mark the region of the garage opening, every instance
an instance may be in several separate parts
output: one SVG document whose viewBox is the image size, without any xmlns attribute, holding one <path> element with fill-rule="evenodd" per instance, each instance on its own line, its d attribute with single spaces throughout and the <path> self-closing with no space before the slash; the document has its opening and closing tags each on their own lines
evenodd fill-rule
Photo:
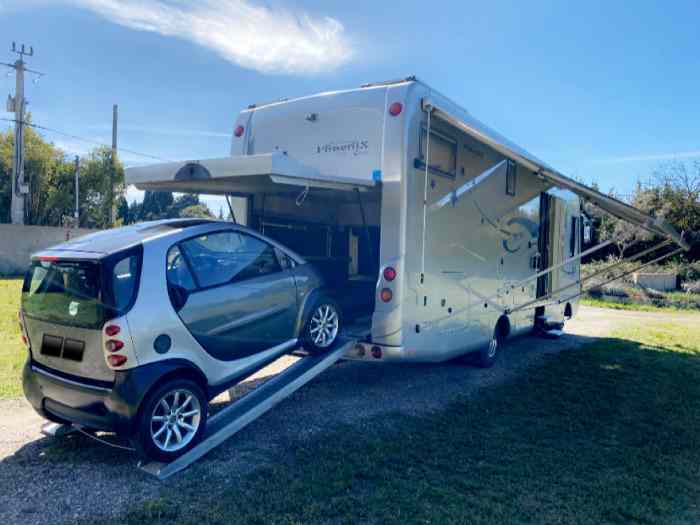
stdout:
<svg viewBox="0 0 700 525">
<path fill-rule="evenodd" d="M 377 188 L 332 189 L 313 187 L 292 187 L 280 185 L 278 189 L 248 196 L 248 226 L 288 247 L 302 256 L 322 274 L 331 293 L 341 306 L 347 327 L 354 335 L 368 335 L 370 330 L 371 318 L 375 304 L 375 291 L 380 265 L 380 219 L 381 191 Z"/>
</svg>

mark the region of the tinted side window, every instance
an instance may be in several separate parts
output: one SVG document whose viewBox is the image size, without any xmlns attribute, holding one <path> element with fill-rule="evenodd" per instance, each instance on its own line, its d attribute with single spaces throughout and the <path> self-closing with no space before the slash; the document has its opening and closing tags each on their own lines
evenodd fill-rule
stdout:
<svg viewBox="0 0 700 525">
<path fill-rule="evenodd" d="M 257 277 L 281 271 L 280 265 L 276 257 L 273 247 L 262 241 L 246 234 L 231 231 L 205 235 L 182 242 L 182 247 L 191 264 L 200 287 L 209 287 Z"/>
<path fill-rule="evenodd" d="M 137 255 L 130 255 L 117 262 L 113 267 L 111 276 L 114 308 L 119 311 L 124 311 L 130 304 L 136 292 L 136 287 L 138 279 L 138 267 L 139 259 Z"/>
<path fill-rule="evenodd" d="M 167 256 L 166 269 L 167 279 L 170 284 L 173 284 L 181 287 L 188 291 L 193 291 L 196 287 L 194 280 L 190 271 L 178 246 L 172 246 L 168 252 Z"/>
</svg>

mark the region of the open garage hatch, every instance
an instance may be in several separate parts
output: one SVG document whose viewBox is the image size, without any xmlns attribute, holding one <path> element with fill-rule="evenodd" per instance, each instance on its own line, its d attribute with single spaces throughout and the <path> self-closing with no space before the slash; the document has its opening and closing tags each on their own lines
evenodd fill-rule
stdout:
<svg viewBox="0 0 700 525">
<path fill-rule="evenodd" d="M 244 216 L 235 217 L 236 221 L 254 229 L 294 250 L 322 274 L 327 286 L 333 290 L 345 316 L 346 325 L 353 325 L 357 335 L 368 335 L 375 303 L 375 291 L 379 270 L 381 188 L 370 178 L 349 179 L 325 175 L 303 165 L 284 153 L 277 153 L 159 164 L 144 167 L 127 169 L 126 182 L 143 190 L 209 194 L 244 197 L 246 203 Z"/>
<path fill-rule="evenodd" d="M 367 178 L 347 178 L 318 173 L 316 169 L 304 165 L 282 152 L 272 153 L 180 162 L 163 163 L 142 167 L 128 168 L 126 174 L 126 184 L 132 184 L 143 190 L 211 194 L 217 195 L 278 193 L 282 191 L 292 191 L 281 187 L 309 187 L 332 190 L 348 191 L 372 189 L 376 182 Z"/>
</svg>

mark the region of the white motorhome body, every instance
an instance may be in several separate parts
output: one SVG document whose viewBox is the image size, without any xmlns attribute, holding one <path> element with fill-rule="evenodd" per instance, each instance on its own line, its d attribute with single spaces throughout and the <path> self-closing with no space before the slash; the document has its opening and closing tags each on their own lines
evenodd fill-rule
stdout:
<svg viewBox="0 0 700 525">
<path fill-rule="evenodd" d="M 538 318 L 557 324 L 575 314 L 580 283 L 581 230 L 580 196 L 612 213 L 686 247 L 675 230 L 627 205 L 572 181 L 474 119 L 470 114 L 422 82 L 412 78 L 357 88 L 253 106 L 241 112 L 235 122 L 230 157 L 128 168 L 126 181 L 139 189 L 244 196 L 246 215 L 237 219 L 286 244 L 307 258 L 329 268 L 338 289 L 370 290 L 371 320 L 363 338 L 369 346 L 359 345 L 348 357 L 377 360 L 442 361 L 485 346 L 497 331 L 514 334 L 530 330 Z"/>
</svg>

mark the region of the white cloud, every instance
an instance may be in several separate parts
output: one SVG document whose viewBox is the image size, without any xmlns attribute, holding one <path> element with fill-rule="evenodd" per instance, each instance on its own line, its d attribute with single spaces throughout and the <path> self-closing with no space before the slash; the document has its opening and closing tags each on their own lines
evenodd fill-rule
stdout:
<svg viewBox="0 0 700 525">
<path fill-rule="evenodd" d="M 338 20 L 325 16 L 313 16 L 305 13 L 299 14 L 283 9 L 255 5 L 249 0 L 200 0 L 193 2 L 182 0 L 153 0 L 146 2 L 139 0 L 74 0 L 71 4 L 85 8 L 113 22 L 133 29 L 158 33 L 163 35 L 185 39 L 210 49 L 229 61 L 243 67 L 267 73 L 282 73 L 301 74 L 324 72 L 346 63 L 353 57 L 353 50 L 342 25 Z"/>
<path fill-rule="evenodd" d="M 687 151 L 653 154 L 646 154 L 612 157 L 593 160 L 596 163 L 608 164 L 657 161 L 696 158 L 700 158 L 700 150 Z"/>
</svg>

